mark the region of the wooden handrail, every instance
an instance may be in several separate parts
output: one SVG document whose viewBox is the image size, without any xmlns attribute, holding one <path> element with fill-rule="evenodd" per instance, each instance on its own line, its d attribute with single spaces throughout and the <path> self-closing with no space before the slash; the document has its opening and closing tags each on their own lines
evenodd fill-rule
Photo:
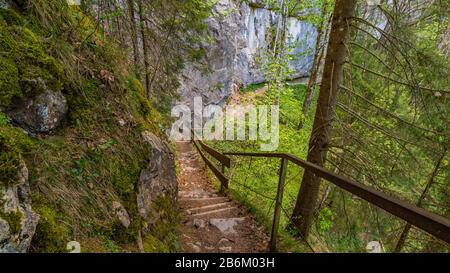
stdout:
<svg viewBox="0 0 450 273">
<path fill-rule="evenodd" d="M 222 188 L 223 188 L 227 189 L 228 187 L 229 179 L 223 174 L 224 170 L 222 168 L 222 172 L 205 156 L 200 147 L 202 143 L 201 141 L 194 140 L 191 142 L 193 142 L 199 153 L 202 158 L 207 166 L 208 166 L 221 183 Z"/>
<path fill-rule="evenodd" d="M 222 164 L 228 168 L 232 167 L 231 166 L 231 158 L 219 152 L 207 145 L 201 141 L 198 141 L 198 142 L 205 151 L 217 160 Z"/>
<path fill-rule="evenodd" d="M 282 161 L 277 196 L 277 207 L 281 207 L 282 191 L 284 188 L 286 165 L 286 160 L 291 162 L 305 169 L 364 200 L 378 207 L 391 214 L 404 220 L 412 225 L 417 227 L 450 244 L 450 220 L 406 202 L 388 195 L 378 190 L 362 184 L 332 172 L 324 168 L 307 161 L 301 159 L 294 155 L 285 153 L 265 153 L 243 152 L 236 152 L 222 153 L 212 148 L 199 140 L 193 140 L 193 142 L 206 164 L 220 181 L 222 189 L 228 189 L 229 180 L 225 175 L 225 167 L 231 168 L 231 156 L 261 157 L 268 158 L 280 158 Z M 275 249 L 276 245 L 276 233 L 278 228 L 279 214 L 275 213 L 274 218 L 274 224 L 272 231 L 271 250 Z M 202 149 L 222 164 L 222 172 L 208 159 L 202 151 Z"/>
<path fill-rule="evenodd" d="M 290 154 L 278 153 L 247 153 L 239 152 L 237 153 L 225 153 L 225 155 L 236 156 L 262 157 L 269 158 L 279 158 L 286 159 L 295 164 L 305 169 L 343 189 L 392 214 L 423 230 L 450 244 L 450 220 L 441 216 L 425 210 L 421 208 L 396 198 L 390 196 L 380 191 L 334 173 L 328 170 Z"/>
</svg>

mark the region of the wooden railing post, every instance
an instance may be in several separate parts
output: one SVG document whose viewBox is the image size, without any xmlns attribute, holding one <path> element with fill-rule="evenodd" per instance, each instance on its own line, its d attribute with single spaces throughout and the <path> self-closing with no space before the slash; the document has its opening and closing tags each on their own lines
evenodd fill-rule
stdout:
<svg viewBox="0 0 450 273">
<path fill-rule="evenodd" d="M 229 184 L 228 186 L 228 182 L 226 183 L 221 183 L 221 192 L 224 193 L 227 189 L 228 191 Z M 225 176 L 226 167 L 223 163 L 222 165 L 222 174 L 224 174 Z"/>
<path fill-rule="evenodd" d="M 276 204 L 274 214 L 274 218 L 272 227 L 272 231 L 270 245 L 270 252 L 275 252 L 277 247 L 277 238 L 280 219 L 284 190 L 288 161 L 284 156 L 281 160 L 281 165 L 280 170 L 278 187 L 276 200 Z"/>
</svg>

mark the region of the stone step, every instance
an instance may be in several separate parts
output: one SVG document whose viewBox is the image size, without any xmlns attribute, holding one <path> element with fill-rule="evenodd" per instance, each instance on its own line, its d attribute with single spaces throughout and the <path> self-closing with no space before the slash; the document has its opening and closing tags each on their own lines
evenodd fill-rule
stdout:
<svg viewBox="0 0 450 273">
<path fill-rule="evenodd" d="M 178 199 L 179 202 L 206 202 L 213 201 L 220 202 L 225 200 L 229 200 L 229 198 L 227 197 L 222 197 L 218 196 L 220 197 L 213 197 L 195 198 L 185 198 L 183 197 Z"/>
<path fill-rule="evenodd" d="M 219 203 L 208 205 L 197 207 L 191 208 L 186 210 L 187 213 L 189 214 L 205 212 L 217 209 L 228 207 L 234 204 L 231 202 L 222 202 L 224 203 Z"/>
<path fill-rule="evenodd" d="M 179 199 L 180 208 L 185 210 L 187 209 L 191 209 L 196 207 L 200 207 L 210 205 L 232 201 L 227 197 L 211 197 L 209 198 L 195 198 Z"/>
<path fill-rule="evenodd" d="M 179 191 L 178 196 L 178 197 L 182 199 L 189 198 L 204 198 L 217 197 L 218 195 L 216 194 L 204 191 L 199 190 L 197 191 Z"/>
<path fill-rule="evenodd" d="M 228 218 L 235 217 L 235 215 L 233 215 L 234 212 L 239 210 L 239 208 L 235 206 L 231 207 L 225 208 L 220 209 L 203 212 L 194 214 L 191 215 L 192 218 L 197 218 L 201 217 L 205 219 L 210 218 Z"/>
</svg>

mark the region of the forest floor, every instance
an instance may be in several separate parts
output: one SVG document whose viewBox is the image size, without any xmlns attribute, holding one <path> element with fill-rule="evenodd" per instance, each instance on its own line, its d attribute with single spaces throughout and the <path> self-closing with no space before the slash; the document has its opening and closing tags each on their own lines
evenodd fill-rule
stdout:
<svg viewBox="0 0 450 273">
<path fill-rule="evenodd" d="M 269 238 L 265 232 L 265 227 L 258 225 L 255 219 L 245 208 L 228 196 L 220 193 L 215 190 L 213 184 L 210 180 L 197 152 L 193 148 L 191 144 L 187 142 L 178 142 L 177 147 L 179 152 L 178 161 L 178 165 L 180 169 L 179 180 L 180 184 L 179 201 L 182 213 L 182 224 L 179 231 L 180 237 L 181 251 L 187 253 L 259 253 L 267 251 Z"/>
</svg>

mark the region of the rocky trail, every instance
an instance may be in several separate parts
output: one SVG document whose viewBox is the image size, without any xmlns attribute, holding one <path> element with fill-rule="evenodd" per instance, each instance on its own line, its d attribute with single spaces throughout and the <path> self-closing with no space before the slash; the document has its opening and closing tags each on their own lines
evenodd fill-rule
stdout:
<svg viewBox="0 0 450 273">
<path fill-rule="evenodd" d="M 246 209 L 226 195 L 217 192 L 209 180 L 201 160 L 199 156 L 190 143 L 185 142 L 176 143 L 179 151 L 178 161 L 180 168 L 180 189 L 178 198 L 182 216 L 182 224 L 180 228 L 180 235 L 181 251 L 188 253 L 258 253 L 267 251 L 268 236 L 266 235 L 264 227 L 258 225 L 254 219 L 246 210 Z"/>
</svg>

